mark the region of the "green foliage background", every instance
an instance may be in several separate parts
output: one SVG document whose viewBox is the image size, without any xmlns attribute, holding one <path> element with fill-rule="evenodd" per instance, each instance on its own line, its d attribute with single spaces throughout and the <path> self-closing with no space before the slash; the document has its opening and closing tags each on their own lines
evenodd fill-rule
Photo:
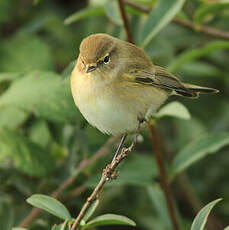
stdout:
<svg viewBox="0 0 229 230">
<path fill-rule="evenodd" d="M 49 195 L 74 173 L 75 169 L 83 159 L 88 159 L 110 138 L 88 125 L 75 106 L 71 94 L 69 82 L 70 74 L 79 52 L 78 48 L 82 39 L 90 34 L 104 32 L 125 40 L 125 34 L 116 1 L 112 0 L 72 1 L 57 0 L 53 1 L 7 0 L 0 0 L 0 220 L 1 230 L 8 230 L 17 225 L 28 215 L 32 208 L 24 201 L 33 194 L 40 193 Z M 164 151 L 182 229 L 189 229 L 197 210 L 205 204 L 222 196 L 223 200 L 214 211 L 215 217 L 208 229 L 220 229 L 229 224 L 229 153 L 229 52 L 229 40 L 215 37 L 198 31 L 203 24 L 224 31 L 229 31 L 229 1 L 192 0 L 182 1 L 160 0 L 149 16 L 144 13 L 129 6 L 126 7 L 131 25 L 134 41 L 145 50 L 155 63 L 167 68 L 185 82 L 194 83 L 219 89 L 221 94 L 213 95 L 204 95 L 197 100 L 191 100 L 180 98 L 170 98 L 184 104 L 175 103 L 158 113 L 160 131 L 163 138 L 162 148 Z M 159 186 L 158 174 L 146 128 L 142 134 L 142 139 L 125 163 L 121 165 L 119 178 L 105 186 L 100 203 L 94 215 L 112 213 L 128 216 L 137 223 L 137 229 L 148 229 L 157 230 L 172 229 L 165 202 Z M 72 216 L 76 216 L 88 195 L 97 182 L 102 169 L 111 158 L 116 144 L 106 156 L 100 159 L 81 173 L 75 182 L 66 189 L 59 198 L 70 211 Z M 55 223 L 62 221 L 43 211 L 30 225 L 29 229 L 48 230 Z M 173 15 L 182 20 L 194 22 L 196 30 L 171 22 Z M 155 7 L 156 0 L 135 0 L 135 2 L 145 7 Z"/>
</svg>

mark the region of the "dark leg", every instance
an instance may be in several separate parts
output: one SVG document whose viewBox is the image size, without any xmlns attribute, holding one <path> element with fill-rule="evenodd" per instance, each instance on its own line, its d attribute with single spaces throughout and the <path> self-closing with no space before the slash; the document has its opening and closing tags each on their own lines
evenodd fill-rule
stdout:
<svg viewBox="0 0 229 230">
<path fill-rule="evenodd" d="M 120 143 L 117 149 L 113 158 L 112 162 L 114 162 L 114 161 L 121 151 L 122 148 L 126 139 L 127 135 L 128 134 L 124 134 L 121 139 Z"/>
</svg>

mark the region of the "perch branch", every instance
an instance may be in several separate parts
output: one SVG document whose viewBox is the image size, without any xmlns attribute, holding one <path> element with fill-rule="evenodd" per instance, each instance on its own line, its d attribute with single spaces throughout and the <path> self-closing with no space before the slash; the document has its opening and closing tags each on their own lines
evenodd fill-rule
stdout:
<svg viewBox="0 0 229 230">
<path fill-rule="evenodd" d="M 105 144 L 89 159 L 87 160 L 83 160 L 79 165 L 74 174 L 71 176 L 60 185 L 51 195 L 52 197 L 57 198 L 59 197 L 63 190 L 65 190 L 68 186 L 72 184 L 81 172 L 85 170 L 85 168 L 86 168 L 91 165 L 103 156 L 104 156 L 109 153 L 111 145 L 121 136 L 114 136 L 110 138 L 109 138 Z M 36 218 L 41 211 L 41 210 L 37 208 L 33 208 L 29 214 L 19 225 L 20 228 L 26 227 Z"/>
<path fill-rule="evenodd" d="M 126 158 L 129 152 L 131 152 L 137 141 L 137 138 L 140 132 L 140 124 L 139 122 L 139 127 L 134 139 L 131 144 L 128 148 L 122 148 L 119 154 L 117 154 L 110 164 L 108 164 L 104 170 L 103 170 L 101 178 L 99 182 L 95 188 L 92 193 L 87 199 L 87 200 L 82 208 L 80 212 L 76 218 L 73 225 L 72 224 L 71 230 L 76 230 L 78 227 L 80 222 L 84 216 L 86 212 L 93 202 L 94 201 L 97 199 L 98 199 L 99 193 L 102 189 L 104 185 L 107 181 L 111 181 L 112 179 L 116 179 L 116 169 L 119 164 Z"/>
</svg>

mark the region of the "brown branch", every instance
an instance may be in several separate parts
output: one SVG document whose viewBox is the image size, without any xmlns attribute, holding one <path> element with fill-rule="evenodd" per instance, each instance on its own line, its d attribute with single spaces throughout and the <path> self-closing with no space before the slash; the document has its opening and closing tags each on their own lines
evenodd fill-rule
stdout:
<svg viewBox="0 0 229 230">
<path fill-rule="evenodd" d="M 102 189 L 104 185 L 107 181 L 111 181 L 111 180 L 116 178 L 116 171 L 115 171 L 117 167 L 121 162 L 122 160 L 126 158 L 129 152 L 131 152 L 137 141 L 137 138 L 139 134 L 140 130 L 140 126 L 139 124 L 139 128 L 132 143 L 131 143 L 130 147 L 126 148 L 122 148 L 120 153 L 114 158 L 113 159 L 111 163 L 107 165 L 105 169 L 103 170 L 101 178 L 99 182 L 95 188 L 92 193 L 87 199 L 87 200 L 77 217 L 72 227 L 71 226 L 71 230 L 75 230 L 77 229 L 80 222 L 84 216 L 86 212 L 93 202 L 97 199 L 98 199 L 99 193 Z"/>
<path fill-rule="evenodd" d="M 163 191 L 165 196 L 168 208 L 169 213 L 172 223 L 174 230 L 180 230 L 180 229 L 176 215 L 175 205 L 174 202 L 168 180 L 168 176 L 165 167 L 159 143 L 160 143 L 158 133 L 155 126 L 154 126 L 149 122 L 148 121 L 149 134 L 154 152 L 156 162 L 160 176 L 161 182 L 162 191 Z"/>
<path fill-rule="evenodd" d="M 172 21 L 177 24 L 190 29 L 196 32 L 200 32 L 210 36 L 227 40 L 229 40 L 229 32 L 223 31 L 207 26 L 202 25 L 200 28 L 196 29 L 195 25 L 192 22 L 188 21 L 184 21 L 180 19 L 176 18 L 175 17 Z M 126 4 L 147 14 L 149 14 L 151 10 L 151 7 L 146 7 L 139 4 L 130 0 L 125 0 Z"/>
<path fill-rule="evenodd" d="M 80 164 L 76 170 L 73 175 L 63 182 L 51 195 L 52 197 L 56 198 L 60 197 L 59 196 L 62 192 L 64 190 L 70 185 L 73 183 L 80 173 L 95 162 L 100 158 L 103 156 L 104 156 L 109 153 L 111 145 L 121 136 L 114 136 L 110 138 L 109 138 L 105 144 L 89 159 L 87 160 L 83 160 Z M 38 215 L 41 211 L 41 210 L 37 208 L 33 208 L 30 213 L 19 225 L 19 227 L 27 227 Z"/>
<path fill-rule="evenodd" d="M 129 24 L 125 9 L 124 2 L 124 0 L 118 0 L 119 7 L 121 15 L 123 21 L 126 34 L 128 42 L 134 43 L 133 42 L 133 40 Z"/>
<path fill-rule="evenodd" d="M 156 161 L 160 174 L 161 182 L 161 186 L 164 193 L 166 199 L 169 212 L 173 226 L 174 230 L 180 230 L 178 223 L 177 217 L 176 217 L 174 201 L 173 200 L 171 191 L 169 186 L 167 174 L 165 169 L 164 162 L 162 158 L 162 156 L 160 148 L 160 143 L 157 131 L 156 131 L 155 127 L 152 126 L 150 122 L 148 122 L 149 132 L 149 133 L 151 140 L 153 149 L 154 147 Z M 125 26 L 129 24 L 125 15 L 125 10 L 124 8 L 123 1 L 119 0 L 120 7 L 120 11 L 124 11 L 120 13 L 125 16 L 123 16 L 123 20 L 127 36 L 128 36 L 128 40 L 133 43 L 132 39 L 131 32 L 128 26 Z"/>
</svg>

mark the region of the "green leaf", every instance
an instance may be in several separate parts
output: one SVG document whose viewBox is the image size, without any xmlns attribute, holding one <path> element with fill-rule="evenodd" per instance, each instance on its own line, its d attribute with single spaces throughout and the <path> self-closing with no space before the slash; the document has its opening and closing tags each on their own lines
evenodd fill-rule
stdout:
<svg viewBox="0 0 229 230">
<path fill-rule="evenodd" d="M 1 109 L 0 118 L 0 128 L 6 127 L 4 128 L 9 128 L 13 129 L 18 127 L 19 126 L 28 118 L 29 114 L 29 113 L 19 108 L 12 106 L 5 106 Z"/>
<path fill-rule="evenodd" d="M 34 194 L 26 200 L 28 203 L 36 207 L 44 210 L 52 214 L 53 215 L 58 217 L 64 220 L 70 220 L 71 218 L 71 216 L 69 212 L 65 206 L 60 202 L 52 197 L 40 194 Z"/>
<path fill-rule="evenodd" d="M 179 12 L 183 5 L 185 1 L 186 0 L 164 0 L 162 1 L 158 1 L 156 8 L 152 9 L 151 13 L 149 15 L 145 24 L 143 28 L 142 37 L 144 40 L 142 38 L 142 46 L 145 47 L 149 44 L 156 34 L 172 20 L 175 15 Z"/>
<path fill-rule="evenodd" d="M 118 4 L 118 2 L 116 1 L 110 1 L 110 0 L 106 2 L 104 6 L 105 11 L 107 16 L 108 17 L 110 18 L 112 22 L 118 25 L 123 25 L 123 21 L 121 16 L 120 11 Z"/>
<path fill-rule="evenodd" d="M 167 116 L 175 117 L 178 118 L 188 120 L 192 117 L 191 116 L 187 108 L 181 103 L 177 101 L 174 101 L 164 106 L 155 114 L 156 118 L 161 118 Z"/>
<path fill-rule="evenodd" d="M 10 156 L 13 161 L 15 162 L 15 166 L 20 170 L 29 175 L 38 176 L 43 176 L 47 175 L 51 171 L 52 171 L 55 165 L 55 161 L 47 151 L 36 144 L 32 142 L 27 138 L 22 136 L 15 131 L 9 129 L 3 128 L 5 129 L 0 129 L 0 136 L 1 156 L 0 160 Z"/>
<path fill-rule="evenodd" d="M 86 8 L 76 12 L 73 14 L 69 16 L 64 20 L 64 24 L 68 25 L 74 22 L 76 22 L 82 19 L 88 18 L 89 17 L 93 17 L 105 15 L 105 11 L 103 7 L 95 7 L 93 8 L 89 7 L 87 8 Z"/>
<path fill-rule="evenodd" d="M 43 147 L 44 148 L 46 148 L 48 143 L 49 143 L 51 139 L 51 134 L 48 125 L 46 121 L 42 119 L 37 119 L 37 120 L 33 122 L 29 130 L 29 134 L 30 140 L 39 145 Z"/>
<path fill-rule="evenodd" d="M 53 61 L 50 49 L 48 45 L 39 38 L 35 36 L 30 34 L 31 35 L 19 34 L 21 35 L 14 36 L 10 39 L 6 39 L 5 42 L 1 41 L 1 46 L 0 50 L 1 56 L 0 68 L 2 72 L 24 72 L 38 70 L 49 70 L 53 69 Z"/>
<path fill-rule="evenodd" d="M 227 0 L 222 0 L 220 1 L 214 2 L 210 4 L 204 4 L 199 7 L 195 12 L 193 17 L 194 23 L 197 28 L 198 30 L 198 28 L 204 21 L 209 15 L 215 15 L 220 11 L 225 10 L 229 8 L 229 1 Z"/>
<path fill-rule="evenodd" d="M 79 121 L 80 116 L 74 104 L 71 92 L 69 79 L 63 79 L 58 75 L 51 72 L 33 72 L 13 82 L 10 87 L 0 98 L 0 109 L 3 109 L 6 105 L 14 106 L 21 109 L 35 114 L 40 117 L 46 118 L 46 119 L 60 122 Z"/>
<path fill-rule="evenodd" d="M 168 67 L 168 71 L 173 72 L 181 66 L 186 63 L 201 57 L 206 55 L 212 52 L 219 50 L 225 49 L 229 49 L 229 42 L 227 41 L 219 41 L 221 40 L 217 41 L 210 42 L 202 48 L 195 49 L 189 50 L 184 52 L 176 58 L 175 59 Z"/>
<path fill-rule="evenodd" d="M 173 229 L 172 224 L 170 220 L 170 216 L 169 215 L 165 198 L 162 191 L 161 190 L 159 186 L 155 185 L 152 185 L 147 187 L 148 194 L 151 202 L 156 211 L 157 211 L 158 215 L 163 222 L 164 227 L 171 230 Z"/>
<path fill-rule="evenodd" d="M 88 219 L 92 216 L 96 209 L 99 203 L 99 201 L 100 200 L 96 199 L 89 208 L 85 214 L 82 220 L 86 223 Z"/>
<path fill-rule="evenodd" d="M 15 211 L 15 207 L 14 203 L 13 203 L 9 200 L 6 197 L 5 201 L 4 198 L 2 199 L 4 200 L 0 200 L 0 221 L 1 225 L 0 229 L 3 230 L 11 230 L 13 225 L 16 218 Z M 6 186 L 4 185 L 3 184 L 3 179 L 1 183 L 4 188 Z M 1 199 L 3 195 L 3 197 L 4 197 L 4 193 L 1 193 Z"/>
<path fill-rule="evenodd" d="M 229 133 L 214 133 L 206 135 L 196 139 L 188 145 L 183 148 L 176 156 L 172 164 L 172 165 L 171 169 L 173 174 L 176 174 L 186 169 L 192 165 L 194 163 L 211 153 L 215 153 L 216 152 L 226 145 L 228 145 L 229 143 Z"/>
<path fill-rule="evenodd" d="M 229 226 L 227 226 L 227 227 L 222 230 L 229 230 Z"/>
<path fill-rule="evenodd" d="M 85 229 L 97 226 L 114 225 L 121 225 L 136 226 L 135 222 L 128 218 L 124 216 L 113 214 L 106 214 L 97 217 L 90 221 L 81 228 L 84 229 Z"/>
<path fill-rule="evenodd" d="M 205 226 L 207 219 L 212 209 L 218 202 L 222 200 L 223 199 L 218 199 L 216 200 L 211 202 L 204 207 L 199 211 L 192 224 L 191 229 L 192 230 L 203 230 Z"/>
<path fill-rule="evenodd" d="M 13 230 L 28 230 L 25 228 L 15 227 L 13 228 L 11 229 Z"/>
</svg>

